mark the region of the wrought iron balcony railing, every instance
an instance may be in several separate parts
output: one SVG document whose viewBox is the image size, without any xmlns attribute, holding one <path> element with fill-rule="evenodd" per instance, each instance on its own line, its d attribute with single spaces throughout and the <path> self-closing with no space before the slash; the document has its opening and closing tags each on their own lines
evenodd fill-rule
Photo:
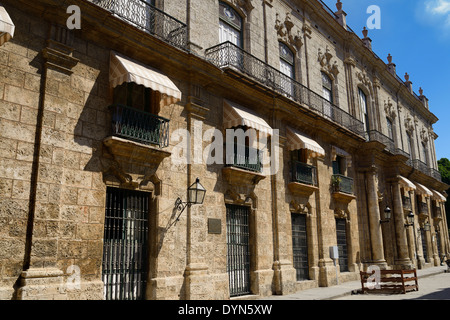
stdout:
<svg viewBox="0 0 450 320">
<path fill-rule="evenodd" d="M 390 138 L 382 133 L 376 130 L 372 130 L 368 132 L 368 140 L 371 141 L 377 141 L 385 145 L 387 150 L 392 153 L 394 153 L 395 149 L 395 145 L 394 140 Z"/>
<path fill-rule="evenodd" d="M 337 174 L 332 176 L 332 183 L 333 191 L 336 192 L 340 192 L 353 195 L 354 193 L 354 181 L 352 178 L 344 176 L 344 175 Z"/>
<path fill-rule="evenodd" d="M 410 197 L 402 196 L 403 209 L 406 210 L 412 210 L 412 204 L 411 199 Z"/>
<path fill-rule="evenodd" d="M 433 210 L 433 219 L 437 220 L 438 221 L 442 220 L 442 211 L 440 207 L 434 207 Z"/>
<path fill-rule="evenodd" d="M 429 175 L 429 169 L 427 164 L 422 161 L 418 159 L 414 159 L 413 161 L 412 159 L 412 166 L 416 169 L 420 171 L 425 174 Z"/>
<path fill-rule="evenodd" d="M 429 171 L 429 175 L 435 179 L 439 181 L 442 181 L 442 177 L 441 173 L 437 170 L 433 168 L 430 168 Z"/>
<path fill-rule="evenodd" d="M 307 106 L 325 118 L 336 123 L 361 136 L 365 136 L 363 123 L 335 105 L 331 103 L 320 95 L 312 91 L 298 82 L 250 54 L 230 42 L 225 42 L 206 50 L 206 58 L 213 64 L 222 69 L 232 69 L 237 71 L 249 78 L 274 91 L 296 102 Z"/>
<path fill-rule="evenodd" d="M 152 144 L 157 145 L 161 148 L 167 147 L 169 144 L 169 120 L 146 112 L 122 105 L 113 105 L 108 108 L 111 112 L 112 126 L 112 135 L 146 144 Z"/>
<path fill-rule="evenodd" d="M 314 186 L 317 186 L 317 172 L 316 167 L 312 166 L 296 161 L 294 161 L 292 167 L 292 178 L 293 182 L 296 182 Z"/>
<path fill-rule="evenodd" d="M 227 155 L 226 166 L 230 166 L 254 172 L 261 173 L 263 168 L 262 161 L 263 152 L 261 150 L 247 146 L 235 144 L 234 149 L 234 153 L 231 155 Z"/>
<path fill-rule="evenodd" d="M 406 163 L 408 166 L 412 167 L 421 172 L 439 181 L 442 181 L 442 177 L 440 172 L 437 170 L 433 168 L 429 168 L 427 164 L 422 161 L 418 159 L 408 159 Z"/>
<path fill-rule="evenodd" d="M 419 214 L 424 215 L 428 215 L 429 213 L 428 204 L 425 202 L 418 202 L 418 204 Z"/>
<path fill-rule="evenodd" d="M 178 20 L 155 7 L 143 0 L 92 0 L 94 4 L 110 11 L 122 19 L 171 45 L 179 48 L 185 50 L 187 49 L 187 26 Z"/>
</svg>

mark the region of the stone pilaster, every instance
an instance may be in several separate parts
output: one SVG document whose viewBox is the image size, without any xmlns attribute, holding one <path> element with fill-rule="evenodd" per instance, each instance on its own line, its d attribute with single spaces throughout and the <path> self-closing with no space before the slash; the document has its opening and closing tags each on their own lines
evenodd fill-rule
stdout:
<svg viewBox="0 0 450 320">
<path fill-rule="evenodd" d="M 201 300 L 212 299 L 213 295 L 211 286 L 207 286 L 204 284 L 210 282 L 209 268 L 206 262 L 203 249 L 207 227 L 206 211 L 202 205 L 195 205 L 186 208 L 187 222 L 187 248 L 186 246 L 187 260 L 184 274 L 185 282 L 185 298 L 188 300 Z M 191 136 L 190 145 L 187 151 L 194 155 L 188 157 L 187 181 L 189 185 L 193 183 L 197 177 L 203 176 L 201 171 L 202 165 L 202 135 L 203 137 L 202 127 L 203 121 L 209 109 L 202 106 L 201 100 L 193 96 L 188 98 L 186 109 L 188 113 L 187 129 Z M 199 89 L 194 86 L 193 89 Z M 208 190 L 208 186 L 204 187 Z"/>
<path fill-rule="evenodd" d="M 401 195 L 400 186 L 398 182 L 393 182 L 392 186 L 393 204 L 393 210 L 394 208 L 393 216 L 395 224 L 395 229 L 397 249 L 397 256 L 395 260 L 395 265 L 402 269 L 410 269 L 412 266 L 411 260 L 409 259 L 409 255 L 407 238 L 406 233 L 404 213 Z"/>
<path fill-rule="evenodd" d="M 378 199 L 378 189 L 377 172 L 375 167 L 373 167 L 365 172 L 367 184 L 368 192 L 367 196 L 369 215 L 369 221 L 370 237 L 372 252 L 372 259 L 370 262 L 371 264 L 378 265 L 382 268 L 386 268 L 387 264 L 384 255 L 384 248 L 383 243 L 382 230 L 380 222 L 381 218 L 380 215 L 380 211 Z"/>
</svg>

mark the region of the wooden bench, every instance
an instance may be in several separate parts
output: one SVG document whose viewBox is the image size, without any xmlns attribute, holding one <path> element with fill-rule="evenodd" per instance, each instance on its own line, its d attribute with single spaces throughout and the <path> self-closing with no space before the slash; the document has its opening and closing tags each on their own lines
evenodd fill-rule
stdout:
<svg viewBox="0 0 450 320">
<path fill-rule="evenodd" d="M 375 283 L 375 271 L 372 273 L 360 272 L 362 289 L 362 293 L 370 292 L 375 293 L 400 293 L 405 294 L 410 291 L 419 290 L 417 274 L 415 269 L 413 270 L 380 270 L 380 283 Z M 369 288 L 369 283 L 373 289 Z"/>
</svg>

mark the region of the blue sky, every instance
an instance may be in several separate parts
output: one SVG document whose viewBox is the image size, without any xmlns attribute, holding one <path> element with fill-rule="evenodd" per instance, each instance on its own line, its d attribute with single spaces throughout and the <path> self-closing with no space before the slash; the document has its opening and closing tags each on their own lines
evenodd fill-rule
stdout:
<svg viewBox="0 0 450 320">
<path fill-rule="evenodd" d="M 437 160 L 444 157 L 450 159 L 450 29 L 450 0 L 340 0 L 343 4 L 343 9 L 347 14 L 347 24 L 362 38 L 362 30 L 371 14 L 366 12 L 369 6 L 376 5 L 381 9 L 381 29 L 375 29 L 369 30 L 369 36 L 372 40 L 373 51 L 386 62 L 389 52 L 393 57 L 393 61 L 397 67 L 397 74 L 403 79 L 406 72 L 410 75 L 410 79 L 413 83 L 414 92 L 418 93 L 419 87 L 423 88 L 424 94 L 429 100 L 430 111 L 434 113 L 440 120 L 433 127 L 439 137 L 436 141 Z M 323 0 L 333 11 L 336 11 L 336 0 Z"/>
</svg>

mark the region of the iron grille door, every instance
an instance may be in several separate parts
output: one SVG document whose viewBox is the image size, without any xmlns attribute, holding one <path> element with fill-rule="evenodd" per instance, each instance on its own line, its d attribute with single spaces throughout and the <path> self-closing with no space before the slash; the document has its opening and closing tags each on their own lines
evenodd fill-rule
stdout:
<svg viewBox="0 0 450 320">
<path fill-rule="evenodd" d="M 229 278 L 230 296 L 238 296 L 248 294 L 250 293 L 250 261 L 249 238 L 249 208 L 235 205 L 226 205 L 227 213 L 227 271 Z"/>
<path fill-rule="evenodd" d="M 348 271 L 348 254 L 347 241 L 346 220 L 344 219 L 336 219 L 336 224 L 337 242 L 338 248 L 340 272 L 344 272 Z"/>
<path fill-rule="evenodd" d="M 439 259 L 441 256 L 441 252 L 442 254 L 441 247 L 441 241 L 440 236 L 438 232 L 436 232 L 436 241 L 438 253 Z"/>
<path fill-rule="evenodd" d="M 293 254 L 294 268 L 296 269 L 296 273 L 297 281 L 305 280 L 309 280 L 308 250 L 307 236 L 306 221 L 306 215 L 292 214 L 292 232 L 293 250 Z"/>
<path fill-rule="evenodd" d="M 421 234 L 421 238 L 423 250 L 423 255 L 425 262 L 428 262 L 428 254 L 426 238 L 425 230 L 423 228 L 421 229 L 420 230 Z"/>
<path fill-rule="evenodd" d="M 104 296 L 105 300 L 140 300 L 145 298 L 145 292 L 147 276 L 148 256 L 148 226 L 149 194 L 142 192 L 112 188 L 107 187 L 107 191 L 105 217 L 104 240 L 102 272 L 102 277 L 104 284 Z"/>
</svg>

